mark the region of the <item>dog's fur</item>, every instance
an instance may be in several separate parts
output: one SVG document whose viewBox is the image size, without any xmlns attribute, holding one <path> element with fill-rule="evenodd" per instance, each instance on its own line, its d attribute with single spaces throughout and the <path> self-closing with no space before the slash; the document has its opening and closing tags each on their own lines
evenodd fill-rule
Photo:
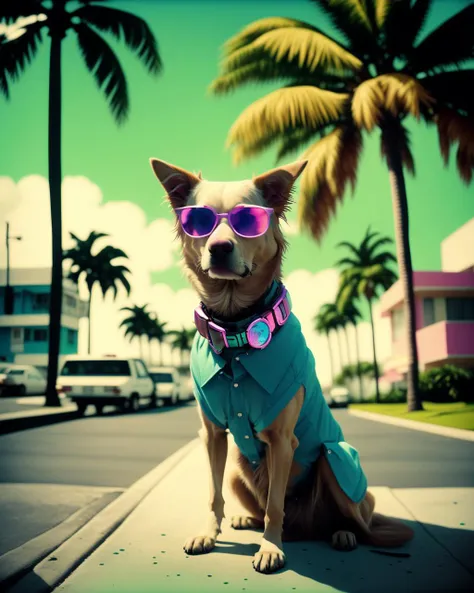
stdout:
<svg viewBox="0 0 474 593">
<path fill-rule="evenodd" d="M 314 464 L 310 475 L 294 488 L 292 483 L 302 470 L 293 459 L 293 452 L 299 446 L 294 431 L 305 397 L 304 388 L 300 387 L 293 398 L 271 425 L 256 435 L 266 446 L 266 454 L 256 472 L 238 449 L 231 451 L 230 459 L 235 461 L 230 480 L 232 490 L 248 513 L 248 517 L 232 517 L 232 526 L 237 529 L 264 527 L 261 545 L 253 560 L 254 568 L 261 573 L 275 572 L 285 563 L 282 541 L 301 539 L 329 539 L 337 550 L 349 550 L 356 547 L 357 541 L 382 546 L 397 546 L 413 538 L 412 530 L 399 521 L 374 513 L 375 499 L 368 491 L 361 503 L 355 503 L 344 494 L 323 454 Z M 258 204 L 273 207 L 275 214 L 267 234 L 254 239 L 237 237 L 224 218 L 210 236 L 202 239 L 190 239 L 177 224 L 177 232 L 182 242 L 184 264 L 188 277 L 204 304 L 221 319 L 245 318 L 245 311 L 263 295 L 274 279 L 281 280 L 281 265 L 286 246 L 280 225 L 289 204 L 293 184 L 306 165 L 305 160 L 272 170 L 251 180 L 236 182 L 209 182 L 190 172 L 156 159 L 151 159 L 152 168 L 165 189 L 173 208 L 194 204 L 210 205 L 220 212 L 227 212 L 240 203 Z M 202 424 L 200 433 L 207 450 L 211 471 L 209 512 L 206 524 L 201 534 L 186 541 L 184 548 L 188 554 L 208 553 L 215 545 L 224 515 L 222 485 L 228 450 L 226 431 L 213 424 L 199 408 Z M 213 264 L 211 249 L 218 243 L 228 241 L 234 246 L 224 266 Z"/>
</svg>

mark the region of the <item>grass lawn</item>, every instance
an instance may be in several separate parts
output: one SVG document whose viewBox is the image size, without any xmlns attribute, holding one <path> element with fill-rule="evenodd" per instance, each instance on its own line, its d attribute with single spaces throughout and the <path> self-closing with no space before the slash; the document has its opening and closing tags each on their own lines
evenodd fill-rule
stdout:
<svg viewBox="0 0 474 593">
<path fill-rule="evenodd" d="M 440 404 L 428 402 L 423 402 L 423 411 L 407 412 L 407 403 L 397 403 L 377 404 L 373 403 L 361 404 L 350 404 L 351 409 L 378 413 L 396 417 L 445 426 L 470 430 L 474 430 L 474 404 L 456 403 L 444 403 Z"/>
</svg>

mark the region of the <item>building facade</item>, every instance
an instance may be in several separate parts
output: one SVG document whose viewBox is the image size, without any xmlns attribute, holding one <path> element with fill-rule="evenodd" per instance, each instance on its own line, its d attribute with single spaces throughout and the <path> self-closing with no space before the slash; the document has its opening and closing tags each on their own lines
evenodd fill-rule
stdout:
<svg viewBox="0 0 474 593">
<path fill-rule="evenodd" d="M 31 364 L 46 369 L 48 360 L 48 335 L 51 268 L 22 269 L 10 269 L 10 284 L 14 290 L 13 315 L 4 315 L 4 299 L 6 280 L 6 271 L 0 269 L 0 360 L 20 364 Z M 79 318 L 87 316 L 88 303 L 80 299 L 77 285 L 65 277 L 63 284 L 63 293 L 60 346 L 60 356 L 78 353 L 78 340 Z"/>
<path fill-rule="evenodd" d="M 420 371 L 445 364 L 474 368 L 474 217 L 442 242 L 441 247 L 442 271 L 414 271 L 413 276 L 415 299 L 416 335 Z M 407 344 L 405 333 L 404 302 L 401 282 L 397 281 L 382 297 L 381 304 L 382 316 L 390 317 L 392 348 L 391 356 L 385 365 L 385 377 L 394 382 L 404 378 L 408 369 Z"/>
</svg>

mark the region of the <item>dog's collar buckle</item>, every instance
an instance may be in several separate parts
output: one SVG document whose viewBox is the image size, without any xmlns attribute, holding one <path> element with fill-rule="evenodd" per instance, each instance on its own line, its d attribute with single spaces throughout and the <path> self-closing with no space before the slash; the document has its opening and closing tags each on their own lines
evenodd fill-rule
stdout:
<svg viewBox="0 0 474 593">
<path fill-rule="evenodd" d="M 222 322 L 216 323 L 203 303 L 196 307 L 194 314 L 194 322 L 199 333 L 208 340 L 211 347 L 216 354 L 220 354 L 225 348 L 246 348 L 263 349 L 271 342 L 272 338 L 286 322 L 290 315 L 292 306 L 290 296 L 286 288 L 281 284 L 281 290 L 271 309 L 260 315 L 252 317 L 246 328 L 238 333 L 230 333 Z"/>
</svg>

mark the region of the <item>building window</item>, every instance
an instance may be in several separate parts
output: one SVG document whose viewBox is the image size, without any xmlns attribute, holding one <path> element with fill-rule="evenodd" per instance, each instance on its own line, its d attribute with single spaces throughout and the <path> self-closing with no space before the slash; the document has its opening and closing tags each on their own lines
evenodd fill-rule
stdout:
<svg viewBox="0 0 474 593">
<path fill-rule="evenodd" d="M 37 311 L 38 310 L 44 310 L 49 308 L 50 295 L 47 293 L 38 293 L 33 295 L 33 310 Z"/>
<path fill-rule="evenodd" d="M 435 318 L 435 306 L 433 298 L 423 298 L 423 307 L 424 327 L 428 326 L 435 323 L 436 319 Z"/>
<path fill-rule="evenodd" d="M 393 341 L 397 341 L 403 337 L 404 331 L 404 311 L 402 307 L 401 307 L 394 310 L 392 316 L 392 323 Z"/>
<path fill-rule="evenodd" d="M 74 345 L 75 343 L 75 331 L 70 329 L 68 329 L 67 332 L 67 341 L 69 345 Z"/>
<path fill-rule="evenodd" d="M 446 301 L 447 321 L 474 321 L 474 298 L 447 298 Z"/>
<path fill-rule="evenodd" d="M 48 339 L 48 330 L 46 329 L 34 329 L 33 332 L 33 341 L 36 342 L 46 342 Z"/>
<path fill-rule="evenodd" d="M 29 328 L 26 328 L 24 331 L 24 340 L 29 342 L 33 340 L 33 330 Z"/>
</svg>

